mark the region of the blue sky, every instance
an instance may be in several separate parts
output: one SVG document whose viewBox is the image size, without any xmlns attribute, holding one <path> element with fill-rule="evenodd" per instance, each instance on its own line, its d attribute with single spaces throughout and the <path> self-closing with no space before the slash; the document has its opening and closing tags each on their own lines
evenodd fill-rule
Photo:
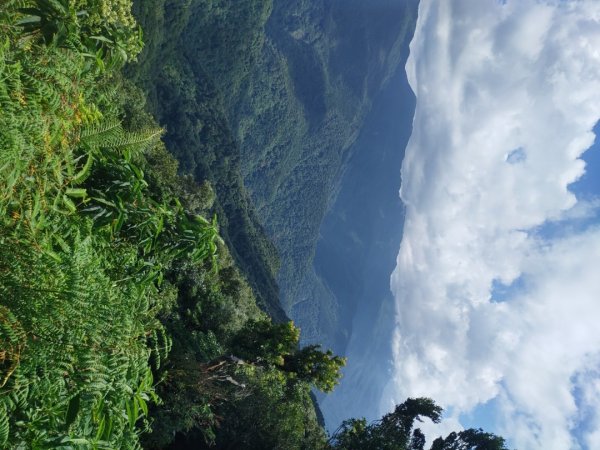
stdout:
<svg viewBox="0 0 600 450">
<path fill-rule="evenodd" d="M 404 233 L 390 287 L 396 298 L 397 326 L 394 338 L 394 375 L 381 406 L 383 410 L 409 396 L 431 396 L 448 410 L 447 419 L 431 433 L 436 436 L 459 426 L 481 426 L 504 435 L 521 450 L 536 449 L 555 450 L 600 448 L 600 277 L 596 276 L 600 251 L 600 144 L 594 135 L 600 133 L 600 2 L 588 1 L 569 2 L 472 0 L 439 1 L 423 0 L 406 70 L 417 101 L 413 131 L 402 167 L 401 197 L 406 206 Z"/>
<path fill-rule="evenodd" d="M 573 184 L 569 185 L 569 189 L 575 193 L 577 197 L 583 200 L 591 200 L 600 196 L 600 138 L 597 137 L 600 133 L 600 123 L 597 123 L 593 130 L 596 136 L 594 144 L 580 158 L 586 162 L 586 172 L 582 177 Z"/>
<path fill-rule="evenodd" d="M 569 190 L 573 192 L 580 201 L 592 201 L 600 199 L 600 137 L 600 122 L 593 128 L 596 135 L 595 143 L 580 157 L 586 164 L 584 175 L 575 182 L 569 185 Z M 499 408 L 498 400 L 494 398 L 483 404 L 479 405 L 472 410 L 460 416 L 460 422 L 466 428 L 482 428 L 488 431 L 502 432 L 497 425 L 499 419 L 497 412 Z M 544 239 L 550 239 L 574 229 L 583 230 L 600 223 L 600 208 L 587 217 L 547 223 L 539 227 L 537 232 L 542 235 Z M 503 284 L 495 279 L 491 291 L 492 301 L 503 302 L 527 290 L 525 276 L 520 276 L 509 285 Z M 581 416 L 574 429 L 573 434 L 581 446 L 585 448 L 585 441 L 582 437 L 587 429 L 593 426 L 593 417 L 595 413 L 591 408 L 580 408 Z M 579 388 L 575 387 L 572 392 L 576 402 L 580 402 L 581 393 Z"/>
<path fill-rule="evenodd" d="M 596 138 L 593 145 L 583 153 L 580 159 L 585 162 L 585 173 L 574 182 L 568 185 L 568 189 L 576 195 L 580 204 L 591 204 L 589 210 L 579 217 L 569 217 L 554 221 L 550 220 L 529 231 L 542 239 L 550 241 L 555 238 L 575 231 L 581 232 L 600 223 L 600 139 L 598 135 L 600 131 L 600 122 L 593 128 Z M 496 279 L 492 282 L 491 300 L 497 302 L 503 302 L 527 290 L 526 276 L 521 275 L 507 285 Z M 513 163 L 518 163 L 524 161 L 526 157 L 523 149 L 519 148 L 511 153 Z"/>
</svg>

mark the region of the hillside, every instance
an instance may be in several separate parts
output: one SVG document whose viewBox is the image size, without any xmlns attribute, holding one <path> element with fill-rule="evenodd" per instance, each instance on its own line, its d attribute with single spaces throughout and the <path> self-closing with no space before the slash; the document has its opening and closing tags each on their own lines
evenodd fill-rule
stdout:
<svg viewBox="0 0 600 450">
<path fill-rule="evenodd" d="M 253 53 L 244 47 L 253 41 L 252 34 L 261 26 L 243 22 L 259 18 L 269 12 L 265 6 L 259 11 L 245 9 L 252 2 L 236 2 L 236 10 L 244 19 L 226 16 L 232 12 L 211 6 L 207 2 L 195 1 L 152 0 L 134 3 L 134 12 L 145 32 L 145 46 L 137 64 L 129 66 L 126 74 L 147 94 L 149 110 L 167 131 L 164 140 L 170 152 L 178 158 L 182 171 L 193 175 L 196 180 L 209 181 L 215 190 L 215 211 L 219 217 L 223 237 L 229 245 L 236 260 L 254 288 L 260 304 L 276 320 L 283 321 L 287 318 L 280 306 L 276 279 L 279 263 L 276 249 L 265 234 L 261 223 L 243 184 L 240 152 L 226 115 L 222 96 L 213 79 L 205 71 L 208 66 L 221 67 L 223 71 L 243 77 L 246 56 Z M 216 42 L 229 42 L 230 51 L 223 54 L 232 56 L 218 61 L 210 60 L 201 54 L 190 56 L 187 46 L 201 38 L 194 30 L 201 30 L 209 35 L 217 30 L 230 31 L 232 35 L 222 34 Z M 225 27 L 212 22 L 224 20 Z M 241 64 L 232 68 L 230 64 Z"/>
<path fill-rule="evenodd" d="M 348 323 L 340 323 L 339 305 L 331 296 L 315 293 L 308 302 L 300 290 L 304 290 L 313 259 L 323 217 L 333 199 L 354 142 L 375 96 L 387 82 L 402 60 L 402 51 L 410 38 L 416 15 L 416 2 L 379 1 L 366 3 L 358 1 L 226 1 L 215 3 L 202 0 L 181 3 L 166 0 L 135 3 L 134 10 L 146 32 L 146 47 L 140 58 L 141 64 L 131 69 L 130 76 L 149 93 L 151 109 L 168 132 L 164 139 L 185 170 L 194 173 L 197 179 L 210 179 L 216 187 L 217 203 L 223 212 L 222 234 L 232 244 L 236 258 L 273 315 L 279 305 L 307 331 L 307 342 L 332 345 L 347 338 Z M 280 290 L 277 304 L 275 279 Z"/>
<path fill-rule="evenodd" d="M 280 253 L 281 267 L 278 278 L 282 305 L 303 330 L 305 343 L 320 343 L 328 347 L 342 344 L 347 338 L 349 323 L 343 318 L 338 301 L 328 295 L 325 288 L 308 282 L 320 229 L 325 213 L 334 200 L 354 143 L 376 96 L 387 83 L 402 60 L 402 54 L 411 37 L 416 15 L 416 3 L 380 0 L 375 2 L 347 1 L 316 2 L 312 1 L 274 2 L 273 12 L 266 26 L 266 38 L 261 56 L 247 80 L 243 93 L 232 100 L 231 122 L 236 130 L 242 154 L 244 179 L 269 235 L 274 241 Z"/>
<path fill-rule="evenodd" d="M 13 0 L 0 4 L 0 219 L 0 448 L 121 449 L 165 448 L 181 435 L 196 439 L 195 449 L 205 446 L 256 448 L 323 448 L 326 438 L 315 411 L 310 390 L 332 391 L 345 360 L 315 347 L 299 349 L 300 330 L 290 322 L 275 323 L 266 315 L 219 232 L 220 222 L 227 223 L 208 178 L 199 183 L 178 172 L 178 162 L 167 152 L 160 128 L 145 107 L 146 94 L 121 76 L 124 63 L 133 63 L 143 44 L 128 1 L 96 3 L 36 0 Z M 222 155 L 216 167 L 227 167 L 227 157 Z"/>
<path fill-rule="evenodd" d="M 344 347 L 333 347 L 335 351 L 349 356 L 341 383 L 331 395 L 324 396 L 320 404 L 329 427 L 333 428 L 351 416 L 364 416 L 372 420 L 380 416 L 390 395 L 383 392 L 389 381 L 393 357 L 392 346 L 396 315 L 394 298 L 390 289 L 390 276 L 396 264 L 396 250 L 401 244 L 405 208 L 398 195 L 400 184 L 399 168 L 404 157 L 404 149 L 411 133 L 415 102 L 403 67 L 399 67 L 387 86 L 376 99 L 352 151 L 353 155 L 349 161 L 339 189 L 339 194 L 324 218 L 315 258 L 314 269 L 309 272 L 320 285 L 324 286 L 340 305 L 347 320 L 350 337 Z"/>
</svg>

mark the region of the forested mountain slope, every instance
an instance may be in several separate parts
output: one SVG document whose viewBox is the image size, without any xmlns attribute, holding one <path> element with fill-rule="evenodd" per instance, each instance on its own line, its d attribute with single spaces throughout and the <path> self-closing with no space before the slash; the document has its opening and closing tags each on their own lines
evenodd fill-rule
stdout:
<svg viewBox="0 0 600 450">
<path fill-rule="evenodd" d="M 279 282 L 281 305 L 289 315 L 297 302 L 304 301 L 302 313 L 298 315 L 301 327 L 312 329 L 311 343 L 326 340 L 328 345 L 339 326 L 339 308 L 331 296 L 314 295 L 308 303 L 298 293 L 313 259 L 321 221 L 335 193 L 351 147 L 374 98 L 400 63 L 402 50 L 411 35 L 416 13 L 416 1 L 377 0 L 373 1 L 251 0 L 211 2 L 207 0 L 185 1 L 154 0 L 136 3 L 134 10 L 146 32 L 146 48 L 140 59 L 142 64 L 131 71 L 131 75 L 150 95 L 150 105 L 167 131 L 165 139 L 184 169 L 195 173 L 198 178 L 213 180 L 224 217 L 222 228 L 242 267 L 272 313 L 277 310 L 275 276 Z M 278 251 L 280 264 L 262 231 L 262 226 Z"/>
<path fill-rule="evenodd" d="M 299 330 L 291 323 L 274 323 L 258 306 L 253 293 L 220 236 L 213 190 L 205 178 L 200 185 L 178 171 L 178 163 L 167 151 L 161 137 L 164 132 L 145 110 L 145 94 L 121 76 L 121 68 L 126 61 L 134 62 L 143 44 L 127 0 L 9 0 L 0 6 L 0 448 L 117 449 L 164 448 L 177 438 L 188 434 L 197 441 L 193 448 L 325 448 L 327 436 L 319 425 L 310 393 L 314 387 L 328 392 L 336 385 L 343 359 L 315 347 L 299 348 Z M 227 167 L 227 155 L 219 155 L 222 164 Z"/>
<path fill-rule="evenodd" d="M 247 79 L 246 86 L 232 103 L 230 117 L 241 145 L 244 179 L 267 230 L 280 252 L 281 270 L 278 277 L 283 307 L 306 331 L 311 330 L 310 341 L 333 345 L 333 335 L 339 332 L 339 308 L 335 302 L 327 303 L 332 298 L 319 292 L 307 299 L 306 290 L 315 288 L 306 284 L 304 278 L 310 270 L 322 220 L 329 205 L 336 195 L 337 187 L 354 142 L 371 107 L 374 98 L 395 71 L 402 58 L 402 51 L 410 40 L 416 14 L 416 2 L 380 0 L 367 2 L 359 1 L 299 1 L 275 1 L 272 14 L 266 26 L 266 40 L 259 60 Z M 303 301 L 302 308 L 293 306 Z"/>
<path fill-rule="evenodd" d="M 390 394 L 384 394 L 392 369 L 392 346 L 395 323 L 395 302 L 390 287 L 390 278 L 395 265 L 403 231 L 404 207 L 398 195 L 400 184 L 399 168 L 404 157 L 404 149 L 411 134 L 415 100 L 407 80 L 404 67 L 399 67 L 387 86 L 376 99 L 352 151 L 336 200 L 325 216 L 320 232 L 313 270 L 307 272 L 306 285 L 320 287 L 335 298 L 342 308 L 341 333 L 347 333 L 350 339 L 335 339 L 330 348 L 349 357 L 342 381 L 333 393 L 324 397 L 320 403 L 328 427 L 335 427 L 349 417 L 360 416 L 375 420 L 385 408 Z M 311 329 L 304 327 L 303 340 L 310 342 L 313 338 Z M 296 315 L 302 314 L 302 304 L 297 304 Z"/>
<path fill-rule="evenodd" d="M 221 226 L 221 231 L 235 258 L 257 293 L 259 303 L 275 320 L 285 321 L 285 315 L 279 304 L 279 295 L 275 276 L 279 267 L 277 251 L 265 234 L 243 184 L 239 147 L 230 126 L 221 92 L 212 77 L 205 71 L 209 67 L 220 67 L 223 73 L 230 73 L 230 82 L 235 84 L 238 77 L 243 77 L 245 68 L 250 66 L 254 33 L 262 28 L 260 18 L 269 14 L 268 5 L 249 9 L 252 2 L 235 2 L 235 8 L 223 9 L 203 1 L 152 0 L 134 3 L 134 11 L 145 32 L 145 47 L 138 64 L 129 67 L 127 73 L 147 94 L 149 109 L 166 129 L 165 142 L 170 151 L 179 159 L 183 172 L 192 173 L 197 180 L 209 180 L 216 192 L 215 207 Z M 200 39 L 200 29 L 216 46 L 228 41 L 229 51 L 217 61 L 189 51 L 191 43 Z M 241 17 L 230 17 L 234 9 Z"/>
</svg>

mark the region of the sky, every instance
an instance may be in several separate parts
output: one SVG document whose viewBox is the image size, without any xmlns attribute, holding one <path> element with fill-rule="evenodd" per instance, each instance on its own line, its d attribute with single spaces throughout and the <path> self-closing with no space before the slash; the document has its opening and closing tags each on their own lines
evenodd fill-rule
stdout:
<svg viewBox="0 0 600 450">
<path fill-rule="evenodd" d="M 446 409 L 446 419 L 430 436 L 435 436 L 460 427 L 481 426 L 507 437 L 511 445 L 522 450 L 600 449 L 600 144 L 595 142 L 600 116 L 600 1 L 480 0 L 421 0 L 419 17 L 406 70 L 417 101 L 412 133 L 401 170 L 402 184 L 400 195 L 407 208 L 403 236 L 390 285 L 396 301 L 396 323 L 393 341 L 394 370 L 381 404 L 383 413 L 410 396 L 430 396 Z"/>
</svg>

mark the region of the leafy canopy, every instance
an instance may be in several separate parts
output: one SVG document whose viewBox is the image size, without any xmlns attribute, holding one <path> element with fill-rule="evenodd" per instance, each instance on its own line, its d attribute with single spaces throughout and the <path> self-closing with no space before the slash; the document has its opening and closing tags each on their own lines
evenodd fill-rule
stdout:
<svg viewBox="0 0 600 450">
<path fill-rule="evenodd" d="M 279 324 L 274 323 L 269 320 L 259 320 L 257 321 L 249 321 L 233 340 L 232 350 L 235 355 L 255 364 L 273 367 L 283 372 L 290 382 L 305 382 L 325 392 L 331 392 L 338 383 L 341 376 L 340 368 L 345 365 L 346 359 L 333 354 L 331 350 L 321 351 L 319 345 L 312 345 L 299 349 L 300 330 L 291 322 Z"/>
<path fill-rule="evenodd" d="M 352 419 L 344 421 L 329 440 L 329 449 L 344 450 L 424 450 L 426 441 L 423 432 L 418 428 L 414 428 L 415 421 L 422 422 L 423 418 L 427 418 L 436 423 L 440 423 L 443 410 L 432 400 L 428 398 L 409 398 L 404 403 L 397 405 L 394 411 L 385 415 L 379 420 L 369 424 L 363 419 Z M 469 429 L 458 433 L 453 432 L 445 438 L 439 437 L 432 444 L 429 450 L 507 450 L 504 439 L 491 433 L 484 432 L 480 429 Z"/>
</svg>

